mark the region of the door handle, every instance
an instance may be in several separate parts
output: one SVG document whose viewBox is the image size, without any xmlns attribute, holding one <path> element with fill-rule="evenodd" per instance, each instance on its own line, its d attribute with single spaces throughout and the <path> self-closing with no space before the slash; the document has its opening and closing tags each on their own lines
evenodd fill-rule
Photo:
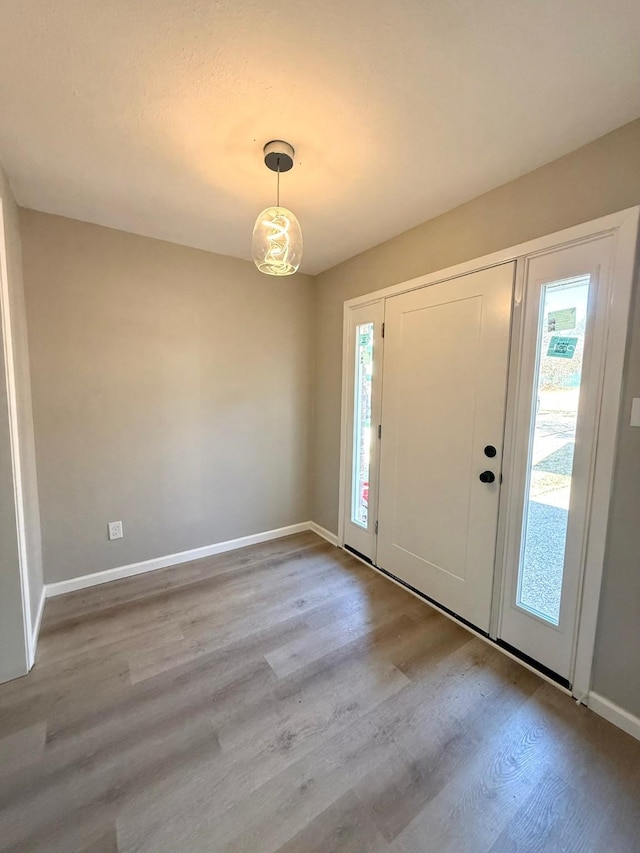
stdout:
<svg viewBox="0 0 640 853">
<path fill-rule="evenodd" d="M 479 476 L 480 481 L 483 483 L 489 484 L 494 482 L 496 478 L 495 479 L 495 474 L 491 471 L 483 471 Z"/>
</svg>

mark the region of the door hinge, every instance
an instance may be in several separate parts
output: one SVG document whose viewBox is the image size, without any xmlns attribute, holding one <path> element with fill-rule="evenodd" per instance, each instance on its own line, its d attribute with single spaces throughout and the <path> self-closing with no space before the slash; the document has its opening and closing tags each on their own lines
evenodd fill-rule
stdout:
<svg viewBox="0 0 640 853">
<path fill-rule="evenodd" d="M 381 439 L 382 431 L 382 424 L 378 425 L 378 439 Z"/>
<path fill-rule="evenodd" d="M 381 337 L 384 338 L 385 336 L 385 322 L 382 323 Z"/>
<path fill-rule="evenodd" d="M 377 520 L 376 519 L 375 526 L 375 532 L 376 536 L 378 534 L 379 524 Z"/>
</svg>

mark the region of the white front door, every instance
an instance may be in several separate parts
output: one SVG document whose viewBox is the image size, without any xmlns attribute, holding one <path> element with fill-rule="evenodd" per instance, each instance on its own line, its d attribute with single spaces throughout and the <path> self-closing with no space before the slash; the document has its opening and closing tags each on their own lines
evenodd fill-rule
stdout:
<svg viewBox="0 0 640 853">
<path fill-rule="evenodd" d="M 515 427 L 507 549 L 499 639 L 571 683 L 576 631 L 589 526 L 591 494 L 595 470 L 611 280 L 611 260 L 615 247 L 615 236 L 608 236 L 531 258 L 526 270 L 522 353 Z"/>
<path fill-rule="evenodd" d="M 377 565 L 483 631 L 488 631 L 492 596 L 504 426 L 511 311 L 515 263 L 511 262 L 386 299 L 381 455 Z"/>
</svg>

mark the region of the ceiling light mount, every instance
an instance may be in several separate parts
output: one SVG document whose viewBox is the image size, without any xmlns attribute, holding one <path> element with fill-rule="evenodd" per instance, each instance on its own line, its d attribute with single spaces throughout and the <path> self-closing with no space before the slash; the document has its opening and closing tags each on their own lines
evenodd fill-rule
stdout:
<svg viewBox="0 0 640 853">
<path fill-rule="evenodd" d="M 286 142 L 281 140 L 273 140 L 264 145 L 264 161 L 266 166 L 271 170 L 275 172 L 284 172 L 288 171 L 293 167 L 295 152 L 293 146 Z"/>
</svg>

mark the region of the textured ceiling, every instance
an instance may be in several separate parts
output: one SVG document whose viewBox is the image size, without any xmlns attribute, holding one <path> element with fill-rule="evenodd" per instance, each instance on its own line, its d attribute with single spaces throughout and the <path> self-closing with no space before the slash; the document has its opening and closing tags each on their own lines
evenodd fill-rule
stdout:
<svg viewBox="0 0 640 853">
<path fill-rule="evenodd" d="M 640 113 L 640 3 L 636 0 L 365 0 L 206 0 L 0 0 L 0 157 L 21 205 L 235 256 L 250 258 L 251 231 L 257 212 L 274 201 L 275 181 L 261 162 L 261 145 L 272 138 L 285 138 L 296 147 L 296 168 L 282 178 L 282 203 L 294 210 L 302 223 L 305 240 L 304 270 L 313 274 L 559 156 L 637 117 Z"/>
</svg>

